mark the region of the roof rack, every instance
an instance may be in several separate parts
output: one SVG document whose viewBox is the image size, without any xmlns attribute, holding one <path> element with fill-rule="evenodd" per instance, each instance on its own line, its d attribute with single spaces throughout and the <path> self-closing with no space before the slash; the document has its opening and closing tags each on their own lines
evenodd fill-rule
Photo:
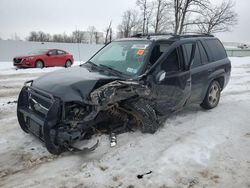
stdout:
<svg viewBox="0 0 250 188">
<path fill-rule="evenodd" d="M 194 37 L 213 37 L 215 36 L 207 33 L 193 32 L 185 32 L 184 34 L 178 36 L 185 38 Z"/>
<path fill-rule="evenodd" d="M 147 39 L 149 39 L 153 36 L 173 36 L 171 37 L 178 36 L 172 33 L 151 33 L 145 34 L 139 33 L 137 34 L 136 34 L 130 37 L 134 38 L 132 37 L 138 38 L 147 37 Z"/>
<path fill-rule="evenodd" d="M 174 38 L 186 38 L 201 37 L 213 37 L 215 36 L 210 34 L 204 33 L 198 33 L 194 32 L 190 33 L 186 32 L 185 33 L 180 35 L 171 33 L 155 33 L 143 34 L 139 33 L 132 36 L 131 37 L 139 38 L 146 37 L 148 38 L 146 39 L 150 39 L 153 36 L 170 36 Z"/>
</svg>

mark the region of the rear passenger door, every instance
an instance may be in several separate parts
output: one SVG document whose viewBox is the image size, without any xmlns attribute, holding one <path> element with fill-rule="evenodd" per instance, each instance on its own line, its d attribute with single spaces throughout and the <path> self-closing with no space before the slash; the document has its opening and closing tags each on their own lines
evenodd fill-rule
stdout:
<svg viewBox="0 0 250 188">
<path fill-rule="evenodd" d="M 204 48 L 201 42 L 200 41 L 196 41 L 196 43 L 194 43 L 184 44 L 183 46 L 185 54 L 185 61 L 189 67 L 191 75 L 191 94 L 188 103 L 201 103 L 203 99 L 203 95 L 204 91 L 206 88 L 208 77 L 208 71 L 206 66 L 203 66 L 209 62 L 208 57 Z"/>
</svg>

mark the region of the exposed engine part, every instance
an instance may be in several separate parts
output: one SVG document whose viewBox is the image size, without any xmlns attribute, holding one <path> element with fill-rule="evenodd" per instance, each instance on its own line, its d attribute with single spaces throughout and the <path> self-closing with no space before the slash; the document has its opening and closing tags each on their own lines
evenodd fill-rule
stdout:
<svg viewBox="0 0 250 188">
<path fill-rule="evenodd" d="M 107 111 L 111 114 L 110 115 L 115 117 L 116 118 L 117 118 L 122 121 L 126 122 L 128 119 L 128 117 L 126 113 L 122 112 L 118 105 L 118 104 L 114 105 L 111 105 L 113 106 L 109 107 Z"/>
<path fill-rule="evenodd" d="M 65 120 L 74 121 L 78 121 L 83 120 L 85 116 L 87 116 L 90 110 L 90 106 L 84 106 L 79 104 L 71 103 L 73 104 L 69 103 L 65 105 L 64 118 Z"/>
</svg>

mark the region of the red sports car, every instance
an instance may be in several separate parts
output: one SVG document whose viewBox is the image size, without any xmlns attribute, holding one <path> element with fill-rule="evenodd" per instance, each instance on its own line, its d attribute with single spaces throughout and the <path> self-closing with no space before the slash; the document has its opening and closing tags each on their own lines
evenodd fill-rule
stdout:
<svg viewBox="0 0 250 188">
<path fill-rule="evenodd" d="M 19 68 L 25 68 L 34 67 L 39 68 L 55 66 L 59 66 L 70 67 L 74 62 L 73 56 L 69 53 L 65 51 L 57 49 L 43 49 L 39 50 L 36 50 L 31 52 L 26 56 L 19 56 L 14 58 L 13 61 L 13 65 Z"/>
</svg>

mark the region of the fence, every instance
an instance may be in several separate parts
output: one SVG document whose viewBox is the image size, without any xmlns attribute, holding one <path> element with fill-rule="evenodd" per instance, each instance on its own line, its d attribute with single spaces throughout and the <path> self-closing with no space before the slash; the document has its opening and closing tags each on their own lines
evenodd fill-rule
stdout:
<svg viewBox="0 0 250 188">
<path fill-rule="evenodd" d="M 89 44 L 66 43 L 61 43 L 43 42 L 45 43 L 37 42 L 16 41 L 6 40 L 0 40 L 0 61 L 12 61 L 13 57 L 21 55 L 24 55 L 33 50 L 40 49 L 45 49 L 56 48 L 64 50 L 73 54 L 75 60 L 77 61 L 82 60 L 80 61 L 85 61 L 89 59 L 94 53 L 100 49 L 103 45 Z"/>
<path fill-rule="evenodd" d="M 235 49 L 237 48 L 233 49 L 228 48 L 228 49 L 226 48 L 227 53 L 229 57 L 241 57 L 250 56 L 250 49 Z"/>
<path fill-rule="evenodd" d="M 77 61 L 82 60 L 80 61 L 85 61 L 89 59 L 94 53 L 100 49 L 103 45 L 89 44 L 64 43 L 60 43 L 44 42 L 45 43 L 37 42 L 16 41 L 6 40 L 0 40 L 0 61 L 12 61 L 13 57 L 20 55 L 24 55 L 33 50 L 37 49 L 41 49 L 56 48 L 65 50 L 73 54 L 75 60 Z M 239 57 L 250 56 L 250 49 L 225 48 L 228 54 L 228 56 L 233 57 Z"/>
</svg>

